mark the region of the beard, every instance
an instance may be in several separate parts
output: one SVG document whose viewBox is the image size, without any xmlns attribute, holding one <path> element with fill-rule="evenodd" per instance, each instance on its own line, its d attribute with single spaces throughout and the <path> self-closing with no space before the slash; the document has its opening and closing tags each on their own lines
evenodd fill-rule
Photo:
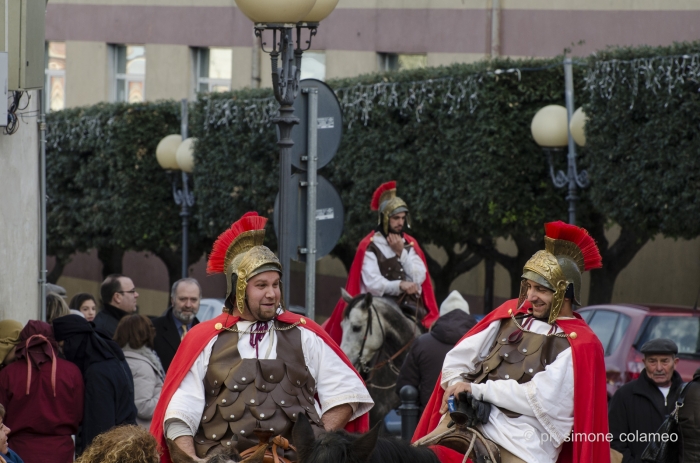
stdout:
<svg viewBox="0 0 700 463">
<path fill-rule="evenodd" d="M 184 312 L 180 310 L 173 308 L 173 315 L 180 321 L 186 324 L 187 324 L 193 320 L 196 315 L 194 312 Z"/>
</svg>

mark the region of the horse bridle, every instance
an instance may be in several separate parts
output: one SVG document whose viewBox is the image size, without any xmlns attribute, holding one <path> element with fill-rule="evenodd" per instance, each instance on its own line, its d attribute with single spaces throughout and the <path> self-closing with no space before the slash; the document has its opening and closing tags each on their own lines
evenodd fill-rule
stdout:
<svg viewBox="0 0 700 463">
<path fill-rule="evenodd" d="M 360 349 L 359 358 L 360 372 L 363 377 L 368 376 L 365 380 L 366 385 L 378 389 L 390 389 L 396 387 L 396 382 L 388 386 L 377 386 L 371 383 L 374 376 L 375 372 L 383 368 L 388 365 L 394 374 L 398 377 L 399 373 L 399 369 L 394 365 L 393 361 L 397 358 L 411 346 L 415 339 L 413 338 L 396 352 L 387 359 L 381 362 L 377 363 L 376 362 L 384 351 L 384 342 L 386 338 L 386 334 L 381 321 L 381 318 L 373 302 L 368 307 L 367 314 L 368 312 L 367 324 Z M 381 348 L 373 355 L 372 359 L 375 364 L 370 367 L 363 359 L 363 355 L 366 342 L 367 336 L 372 334 L 372 312 L 374 312 L 382 335 L 382 339 Z M 417 328 L 418 319 L 415 318 L 414 335 Z"/>
</svg>

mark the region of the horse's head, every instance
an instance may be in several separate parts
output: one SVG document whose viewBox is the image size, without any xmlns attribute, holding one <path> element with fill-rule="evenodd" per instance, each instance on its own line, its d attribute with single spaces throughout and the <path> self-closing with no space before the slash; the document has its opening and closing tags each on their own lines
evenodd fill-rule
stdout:
<svg viewBox="0 0 700 463">
<path fill-rule="evenodd" d="M 341 348 L 356 368 L 369 363 L 384 341 L 384 329 L 379 318 L 379 312 L 374 304 L 379 302 L 380 297 L 376 299 L 370 294 L 361 294 L 353 298 L 345 290 L 341 288 L 342 297 L 348 304 L 345 310 L 341 325 L 343 332 Z"/>
<path fill-rule="evenodd" d="M 308 420 L 304 414 L 300 414 L 292 431 L 292 438 L 298 454 L 298 463 L 324 463 L 328 462 L 339 463 L 364 463 L 368 461 L 377 444 L 380 427 L 376 425 L 370 432 L 358 437 L 342 431 L 330 432 L 321 434 L 317 441 L 313 430 Z"/>
</svg>

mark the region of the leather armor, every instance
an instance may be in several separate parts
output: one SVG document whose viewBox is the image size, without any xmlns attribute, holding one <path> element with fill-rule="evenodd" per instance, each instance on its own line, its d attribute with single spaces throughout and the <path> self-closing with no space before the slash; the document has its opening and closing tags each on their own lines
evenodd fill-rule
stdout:
<svg viewBox="0 0 700 463">
<path fill-rule="evenodd" d="M 300 413 L 305 413 L 312 425 L 321 426 L 320 418 L 314 405 L 316 390 L 315 381 L 305 364 L 301 341 L 301 331 L 295 327 L 285 330 L 290 325 L 275 321 L 277 341 L 277 359 L 242 359 L 238 350 L 239 333 L 228 331 L 221 332 L 214 344 L 204 381 L 206 407 L 201 417 L 199 430 L 194 438 L 196 454 L 201 458 L 213 453 L 217 445 L 227 448 L 234 447 L 240 452 L 258 444 L 258 440 L 254 433 L 254 429 L 265 429 L 290 440 L 292 426 Z"/>
</svg>

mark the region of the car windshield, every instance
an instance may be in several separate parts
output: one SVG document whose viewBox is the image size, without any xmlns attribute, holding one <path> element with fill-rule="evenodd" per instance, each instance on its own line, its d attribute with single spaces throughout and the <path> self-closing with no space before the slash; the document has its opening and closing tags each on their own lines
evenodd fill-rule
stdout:
<svg viewBox="0 0 700 463">
<path fill-rule="evenodd" d="M 672 339 L 678 346 L 680 357 L 687 356 L 687 357 L 700 358 L 700 317 L 662 316 L 650 316 L 636 345 L 638 349 L 646 342 L 653 339 L 662 338 Z"/>
</svg>

